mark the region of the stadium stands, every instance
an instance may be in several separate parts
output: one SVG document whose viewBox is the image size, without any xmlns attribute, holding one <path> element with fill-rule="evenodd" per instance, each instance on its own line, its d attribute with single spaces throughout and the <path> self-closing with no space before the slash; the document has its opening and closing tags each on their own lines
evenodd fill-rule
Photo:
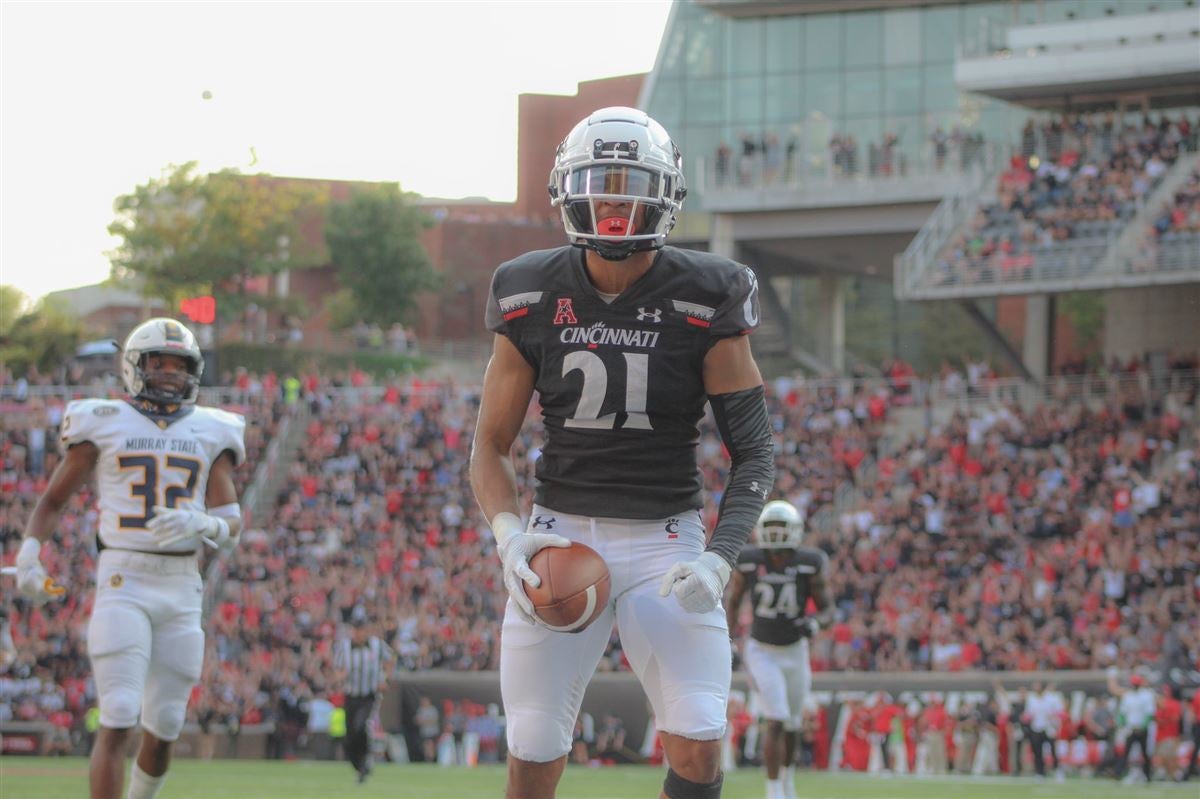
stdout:
<svg viewBox="0 0 1200 799">
<path fill-rule="evenodd" d="M 1170 271 L 1195 267 L 1200 261 L 1200 166 L 1191 172 L 1186 181 L 1174 194 L 1173 202 L 1164 204 L 1157 214 L 1153 225 L 1146 229 L 1136 256 L 1129 261 L 1128 268 L 1130 272 L 1143 273 L 1157 270 Z"/>
<path fill-rule="evenodd" d="M 1177 655 L 1196 661 L 1200 640 L 1171 640 L 1179 620 L 1200 616 L 1196 592 L 1200 489 L 1191 449 L 1183 445 L 1196 401 L 1196 380 L 1174 381 L 1175 392 L 1152 391 L 1144 373 L 1110 388 L 1099 406 L 1080 393 L 1064 391 L 1057 402 L 1029 407 L 990 401 L 982 370 L 972 363 L 968 381 L 951 369 L 937 384 L 938 395 L 960 404 L 948 422 L 901 437 L 891 419 L 927 386 L 895 368 L 899 379 L 832 383 L 783 378 L 771 384 L 770 405 L 779 448 L 777 492 L 807 511 L 808 541 L 830 552 L 840 621 L 814 643 L 814 669 L 881 671 L 1074 669 L 1154 663 Z M 191 710 L 194 719 L 279 720 L 297 703 L 329 694 L 330 645 L 343 623 L 357 616 L 380 622 L 399 651 L 402 669 L 495 669 L 504 597 L 492 541 L 468 493 L 466 467 L 478 389 L 453 383 L 414 380 L 377 385 L 361 374 L 305 380 L 306 396 L 294 406 L 306 429 L 270 518 L 254 521 L 229 565 L 209 627 L 209 658 Z M 0 718 L 44 719 L 65 711 L 75 725 L 92 698 L 82 638 L 94 552 L 88 541 L 91 496 L 84 491 L 73 503 L 46 565 L 79 589 L 64 603 L 31 610 L 18 598 L 8 606 L 15 656 L 0 675 Z M 8 563 L 33 502 L 57 459 L 54 428 L 62 399 L 48 396 L 5 405 L 0 533 Z M 225 396 L 227 406 L 245 411 L 252 422 L 247 442 L 259 452 L 286 410 L 277 381 L 255 379 Z M 700 459 L 712 502 L 719 503 L 727 459 L 711 430 L 700 443 Z M 538 425 L 534 414 L 514 449 L 522 491 L 530 491 Z M 626 669 L 615 637 L 601 669 Z"/>
<path fill-rule="evenodd" d="M 1031 118 L 1025 126 L 1019 149 L 999 178 L 994 203 L 984 205 L 939 255 L 929 278 L 938 285 L 987 284 L 1029 280 L 1033 275 L 1050 280 L 1081 277 L 1092 272 L 1182 151 L 1196 151 L 1196 125 L 1184 115 L 1118 120 L 1111 113 L 1101 116 L 1066 116 L 1044 121 L 1039 128 Z"/>
</svg>

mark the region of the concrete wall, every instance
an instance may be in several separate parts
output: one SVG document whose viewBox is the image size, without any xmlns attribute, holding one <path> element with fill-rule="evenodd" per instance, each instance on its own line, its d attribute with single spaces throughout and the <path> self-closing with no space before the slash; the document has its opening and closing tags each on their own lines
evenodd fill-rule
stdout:
<svg viewBox="0 0 1200 799">
<path fill-rule="evenodd" d="M 1114 290 L 1107 292 L 1104 350 L 1106 361 L 1114 356 L 1123 359 L 1149 352 L 1194 352 L 1200 349 L 1200 284 L 1192 283 L 1169 286 Z"/>
</svg>

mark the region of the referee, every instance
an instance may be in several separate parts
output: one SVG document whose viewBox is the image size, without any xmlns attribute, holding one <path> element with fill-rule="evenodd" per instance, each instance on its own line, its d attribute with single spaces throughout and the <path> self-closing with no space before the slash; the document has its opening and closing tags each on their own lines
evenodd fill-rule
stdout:
<svg viewBox="0 0 1200 799">
<path fill-rule="evenodd" d="M 368 724 L 375 707 L 377 694 L 386 684 L 387 675 L 386 668 L 392 659 L 392 650 L 379 638 L 369 634 L 367 620 L 357 616 L 351 623 L 352 629 L 351 639 L 342 639 L 335 655 L 334 666 L 345 696 L 346 728 L 345 746 L 347 758 L 358 774 L 358 782 L 365 782 L 371 771 L 370 746 Z"/>
</svg>

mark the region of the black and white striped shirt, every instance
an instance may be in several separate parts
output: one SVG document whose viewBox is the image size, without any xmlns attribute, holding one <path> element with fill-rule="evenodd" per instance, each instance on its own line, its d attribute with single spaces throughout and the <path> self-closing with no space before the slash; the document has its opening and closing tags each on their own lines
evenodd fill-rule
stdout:
<svg viewBox="0 0 1200 799">
<path fill-rule="evenodd" d="M 375 693 L 381 677 L 384 673 L 385 663 L 391 659 L 391 649 L 377 637 L 372 636 L 362 645 L 354 645 L 350 639 L 344 639 L 336 651 L 334 665 L 337 670 L 345 673 L 344 690 L 347 696 L 368 696 Z"/>
</svg>

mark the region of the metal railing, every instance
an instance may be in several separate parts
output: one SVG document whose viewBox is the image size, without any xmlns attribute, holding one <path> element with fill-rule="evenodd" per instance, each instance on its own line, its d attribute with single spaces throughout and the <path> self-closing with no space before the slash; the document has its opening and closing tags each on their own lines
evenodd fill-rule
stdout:
<svg viewBox="0 0 1200 799">
<path fill-rule="evenodd" d="M 981 206 L 986 187 L 995 185 L 1004 166 L 1004 159 L 989 157 L 966 185 L 959 191 L 947 196 L 940 202 L 924 225 L 902 253 L 896 256 L 894 263 L 896 269 L 895 284 L 906 296 L 920 286 L 928 269 L 947 246 L 951 238 Z"/>
<path fill-rule="evenodd" d="M 1094 275 L 1105 254 L 1116 242 L 1119 236 L 1119 228 L 1105 235 L 1065 241 L 1014 254 L 998 252 L 990 256 L 952 261 L 945 257 L 938 258 L 927 272 L 922 291 L 928 297 L 941 291 L 952 295 L 959 289 L 986 289 L 991 293 L 1003 293 L 1007 290 L 1025 292 L 1031 284 L 1070 285 Z M 917 288 L 910 283 L 910 290 Z"/>
<path fill-rule="evenodd" d="M 703 196 L 730 192 L 772 190 L 790 192 L 837 187 L 919 186 L 924 182 L 938 190 L 948 182 L 976 177 L 981 168 L 987 172 L 1001 152 L 994 143 L 972 141 L 970 145 L 959 143 L 948 147 L 944 155 L 936 155 L 933 143 L 926 143 L 919 158 L 913 159 L 898 151 L 885 156 L 862 158 L 857 148 L 839 155 L 830 148 L 817 153 L 798 151 L 773 157 L 760 151 L 754 155 L 718 156 L 701 156 L 696 159 L 698 183 Z"/>
<path fill-rule="evenodd" d="M 54 399 L 65 403 L 77 399 L 119 399 L 128 395 L 124 388 L 119 382 L 98 380 L 85 385 L 35 384 L 20 386 L 15 382 L 0 385 L 0 401 L 23 402 L 30 400 L 44 401 Z M 259 400 L 261 395 L 254 396 L 233 386 L 214 386 L 200 388 L 198 400 L 199 404 L 214 406 L 247 405 Z"/>
</svg>

